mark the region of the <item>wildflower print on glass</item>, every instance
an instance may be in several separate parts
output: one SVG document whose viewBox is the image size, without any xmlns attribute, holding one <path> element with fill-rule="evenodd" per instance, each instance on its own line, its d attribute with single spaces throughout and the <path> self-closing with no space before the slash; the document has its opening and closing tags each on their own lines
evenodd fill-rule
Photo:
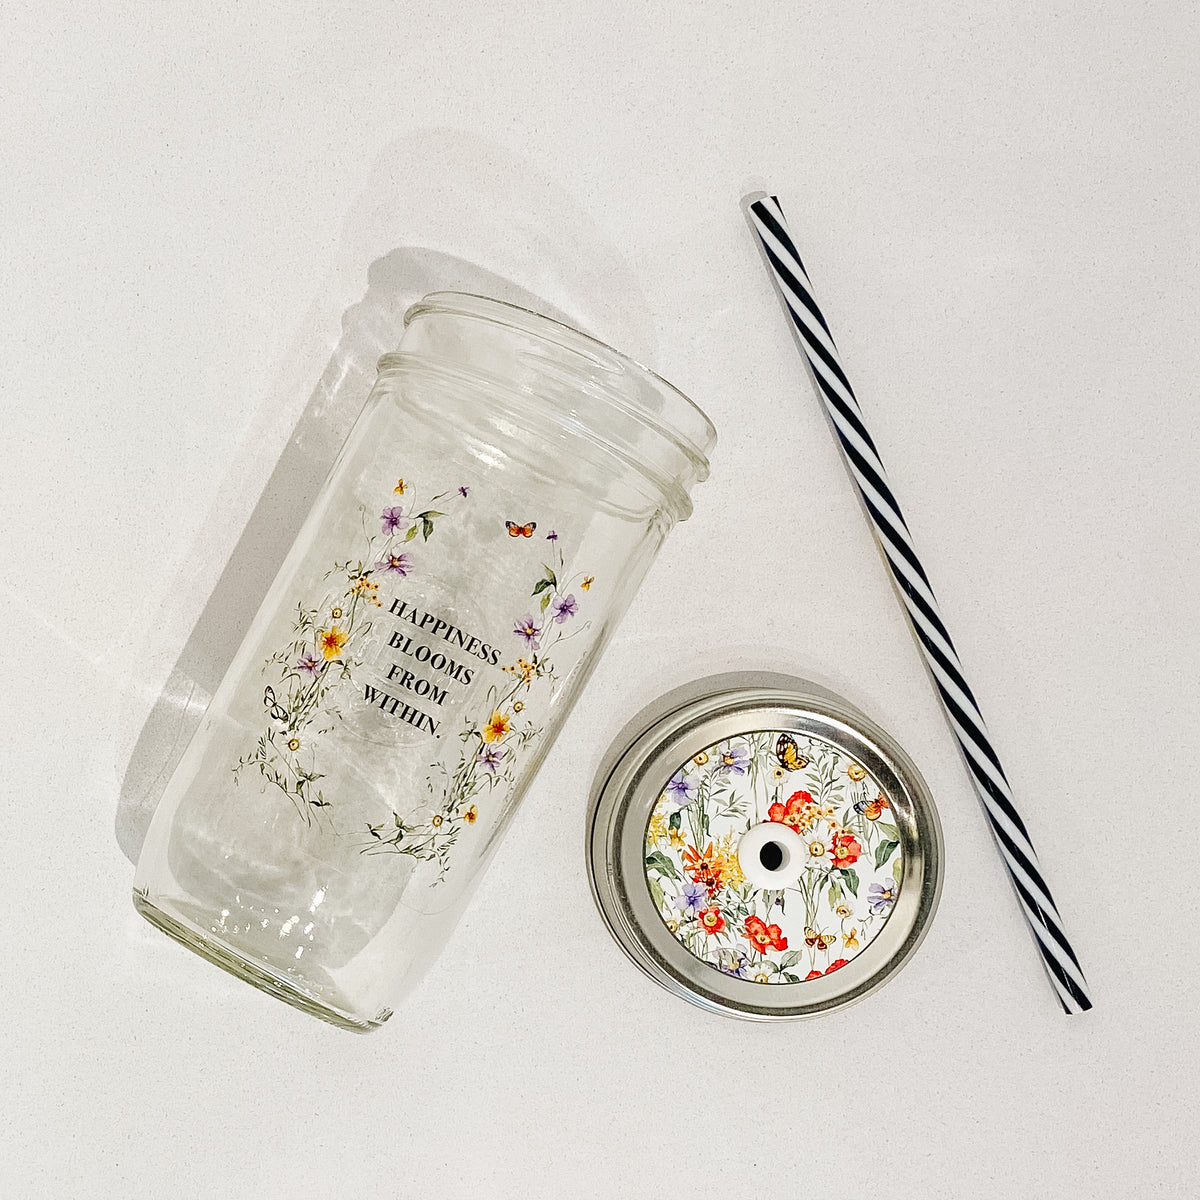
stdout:
<svg viewBox="0 0 1200 1200">
<path fill-rule="evenodd" d="M 550 534 L 550 561 L 530 590 L 530 610 L 513 617 L 511 629 L 513 661 L 501 667 L 508 681 L 491 685 L 481 711 L 465 714 L 458 736 L 463 746 L 457 764 L 451 769 L 438 761 L 426 780 L 431 800 L 428 817 L 421 821 L 406 820 L 394 810 L 389 820 L 366 826 L 370 840 L 363 853 L 396 853 L 439 862 L 444 877 L 450 852 L 465 825 L 474 824 L 480 813 L 479 804 L 498 791 L 501 800 L 516 780 L 517 768 L 545 726 L 526 709 L 536 690 L 546 690 L 556 681 L 555 650 L 590 626 L 579 619 L 580 602 L 572 589 L 589 590 L 595 579 L 581 573 L 568 576 L 556 533 Z M 508 537 L 529 538 L 537 522 L 514 528 L 514 522 L 505 522 Z"/>
<path fill-rule="evenodd" d="M 715 970 L 764 984 L 801 983 L 839 970 L 864 950 L 890 917 L 902 880 L 899 831 L 887 818 L 890 805 L 881 788 L 862 764 L 831 743 L 777 731 L 760 731 L 715 743 L 688 760 L 667 780 L 648 820 L 645 838 L 645 874 L 649 892 L 666 927 L 684 947 Z M 808 855 L 792 886 L 761 890 L 745 879 L 737 853 L 741 839 L 752 826 L 777 821 L 798 835 Z"/>
<path fill-rule="evenodd" d="M 383 607 L 379 587 L 421 575 L 423 546 L 433 536 L 446 508 L 469 497 L 465 485 L 437 494 L 424 504 L 409 500 L 414 486 L 401 477 L 377 515 L 363 511 L 363 541 L 358 558 L 335 564 L 325 576 L 330 590 L 316 605 L 298 604 L 292 639 L 267 660 L 262 671 L 270 679 L 263 692 L 265 728 L 252 751 L 234 766 L 235 778 L 251 769 L 286 797 L 306 821 L 334 804 L 321 788 L 321 738 L 343 719 L 343 706 L 355 693 L 376 609 Z M 444 876 L 450 850 L 464 827 L 474 825 L 480 815 L 479 801 L 500 789 L 501 798 L 514 783 L 524 753 L 545 727 L 526 708 L 539 681 L 555 682 L 554 649 L 590 626 L 580 619 L 580 597 L 594 585 L 593 576 L 567 575 L 556 533 L 550 540 L 550 559 L 529 590 L 529 611 L 511 617 L 512 662 L 501 668 L 507 680 L 491 685 L 482 704 L 464 716 L 457 736 L 462 746 L 455 766 L 432 762 L 426 781 L 429 802 L 416 816 L 392 811 L 386 819 L 358 827 L 364 853 L 396 853 L 438 863 Z M 530 537 L 537 522 L 528 522 L 519 538 Z M 502 530 L 512 537 L 511 521 Z"/>
<path fill-rule="evenodd" d="M 265 727 L 251 753 L 239 759 L 234 768 L 235 780 L 246 770 L 256 770 L 267 783 L 284 795 L 307 822 L 315 811 L 332 807 L 321 787 L 320 740 L 343 716 L 342 705 L 352 689 L 374 610 L 380 608 L 379 580 L 405 578 L 416 565 L 417 553 L 403 548 L 420 536 L 424 544 L 433 535 L 436 521 L 446 515 L 434 506 L 457 493 L 453 490 L 440 493 L 425 504 L 403 499 L 414 489 L 401 477 L 376 518 L 363 509 L 363 543 L 358 558 L 335 564 L 325 575 L 329 591 L 315 604 L 298 603 L 292 639 L 266 661 L 262 672 L 271 679 L 263 693 Z M 378 533 L 370 531 L 372 522 L 378 521 Z M 467 489 L 459 488 L 456 496 L 465 496 Z"/>
</svg>

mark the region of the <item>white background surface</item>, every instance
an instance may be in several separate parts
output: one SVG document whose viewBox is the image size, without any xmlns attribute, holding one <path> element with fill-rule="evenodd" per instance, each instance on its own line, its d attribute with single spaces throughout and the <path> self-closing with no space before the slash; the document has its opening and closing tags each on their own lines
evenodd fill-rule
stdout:
<svg viewBox="0 0 1200 1200">
<path fill-rule="evenodd" d="M 1195 354 L 1198 288 L 1196 20 L 1183 3 L 1115 4 L 454 4 L 234 4 L 7 5 L 0 17 L 4 498 L 3 866 L 5 887 L 1 1194 L 14 1197 L 1012 1196 L 1191 1196 L 1197 1193 L 1196 869 L 1189 825 L 1198 721 Z M 709 412 L 722 438 L 694 517 L 668 543 L 441 961 L 384 1031 L 357 1039 L 285 1008 L 177 948 L 135 916 L 113 819 L 130 744 L 238 533 L 236 520 L 196 544 L 205 516 L 233 493 L 251 506 L 289 434 L 289 409 L 263 414 L 299 345 L 322 364 L 332 343 L 313 323 L 380 155 L 426 143 L 451 148 L 457 178 L 412 178 L 412 228 L 401 205 L 381 240 L 419 245 L 438 209 L 437 248 L 517 277 L 657 367 Z M 676 681 L 749 665 L 788 669 L 835 686 L 897 736 L 928 777 L 946 828 L 947 872 L 941 909 L 922 951 L 892 984 L 860 1006 L 815 1022 L 765 1028 L 708 1016 L 659 990 L 625 961 L 592 910 L 581 851 L 585 795 L 600 754 L 633 709 Z M 737 204 L 760 185 L 779 193 L 1022 806 L 1097 1001 L 1091 1015 L 1065 1018 L 1051 994 Z M 613 258 L 587 290 L 519 252 L 567 210 Z M 464 204 L 459 228 L 438 195 Z"/>
</svg>

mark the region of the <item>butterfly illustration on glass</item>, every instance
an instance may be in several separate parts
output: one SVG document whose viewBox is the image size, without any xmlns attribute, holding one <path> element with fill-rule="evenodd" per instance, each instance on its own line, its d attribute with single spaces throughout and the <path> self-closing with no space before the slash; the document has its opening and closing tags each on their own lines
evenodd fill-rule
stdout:
<svg viewBox="0 0 1200 1200">
<path fill-rule="evenodd" d="M 517 538 L 522 537 L 527 538 L 531 538 L 537 526 L 535 521 L 531 521 L 525 524 L 520 524 L 510 520 L 505 520 L 505 527 L 510 537 Z"/>
</svg>

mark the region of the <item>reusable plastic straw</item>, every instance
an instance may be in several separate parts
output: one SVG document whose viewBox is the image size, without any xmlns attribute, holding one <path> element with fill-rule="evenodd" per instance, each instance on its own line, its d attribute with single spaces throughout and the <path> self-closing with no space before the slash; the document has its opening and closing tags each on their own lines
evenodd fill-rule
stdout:
<svg viewBox="0 0 1200 1200">
<path fill-rule="evenodd" d="M 912 539 L 839 358 L 830 330 L 813 296 L 811 284 L 791 238 L 777 198 L 759 192 L 743 201 L 791 320 L 849 470 L 855 482 L 966 764 L 1055 992 L 1068 1014 L 1092 1008 L 1083 972 L 1067 938 L 1024 823 L 1015 806 L 1007 780 L 942 618 L 928 579 L 914 550 Z"/>
</svg>

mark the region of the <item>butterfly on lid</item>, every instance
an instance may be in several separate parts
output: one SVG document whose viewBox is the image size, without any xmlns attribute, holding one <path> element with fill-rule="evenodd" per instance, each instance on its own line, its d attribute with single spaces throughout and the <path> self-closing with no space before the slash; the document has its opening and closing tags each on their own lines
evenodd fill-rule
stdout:
<svg viewBox="0 0 1200 1200">
<path fill-rule="evenodd" d="M 532 521 L 526 524 L 519 524 L 508 519 L 505 524 L 509 536 L 516 538 L 520 537 L 531 538 L 536 528 L 536 522 Z"/>
<path fill-rule="evenodd" d="M 863 800 L 855 803 L 854 811 L 872 821 L 878 820 L 884 809 L 889 807 L 888 801 L 881 793 L 876 799 L 868 801 Z"/>
<path fill-rule="evenodd" d="M 805 928 L 805 941 L 807 945 L 818 948 L 823 951 L 827 949 L 833 944 L 836 939 L 834 935 L 822 933 L 811 927 Z"/>
<path fill-rule="evenodd" d="M 795 740 L 790 734 L 781 733 L 776 743 L 775 754 L 780 766 L 787 771 L 794 771 L 802 769 L 808 765 L 810 760 L 801 753 Z"/>
</svg>

